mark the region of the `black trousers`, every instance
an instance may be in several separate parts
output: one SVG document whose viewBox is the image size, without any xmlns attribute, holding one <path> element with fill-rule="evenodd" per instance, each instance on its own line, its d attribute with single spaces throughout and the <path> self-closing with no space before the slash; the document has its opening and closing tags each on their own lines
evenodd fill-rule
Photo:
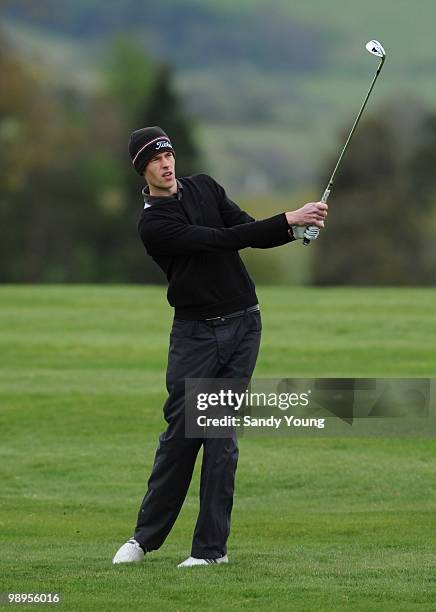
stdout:
<svg viewBox="0 0 436 612">
<path fill-rule="evenodd" d="M 198 452 L 203 445 L 200 492 L 200 508 L 193 536 L 191 555 L 198 558 L 217 558 L 226 554 L 233 500 L 235 475 L 238 457 L 238 448 L 236 438 L 185 438 L 185 415 L 184 404 L 185 378 L 251 378 L 258 354 L 261 334 L 261 318 L 259 312 L 247 312 L 241 316 L 211 322 L 174 320 L 170 338 L 166 383 L 169 394 L 163 409 L 168 426 L 165 432 L 161 434 L 147 490 L 139 511 L 134 537 L 146 551 L 158 549 L 167 537 L 181 509 L 188 490 Z"/>
</svg>

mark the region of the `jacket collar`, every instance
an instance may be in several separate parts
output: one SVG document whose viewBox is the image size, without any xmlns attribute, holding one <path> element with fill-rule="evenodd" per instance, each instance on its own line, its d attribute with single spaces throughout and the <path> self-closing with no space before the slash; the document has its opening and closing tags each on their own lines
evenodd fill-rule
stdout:
<svg viewBox="0 0 436 612">
<path fill-rule="evenodd" d="M 177 186 L 177 193 L 170 196 L 151 196 L 149 192 L 149 187 L 147 184 L 142 190 L 142 194 L 144 201 L 144 209 L 154 204 L 167 201 L 167 200 L 176 198 L 177 200 L 181 200 L 182 197 L 183 187 L 179 180 L 176 178 Z"/>
</svg>

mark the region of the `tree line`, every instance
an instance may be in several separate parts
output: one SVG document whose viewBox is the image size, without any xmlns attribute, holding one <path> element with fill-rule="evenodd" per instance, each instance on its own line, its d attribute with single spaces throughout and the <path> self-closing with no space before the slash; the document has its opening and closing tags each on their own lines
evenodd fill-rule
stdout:
<svg viewBox="0 0 436 612">
<path fill-rule="evenodd" d="M 102 88 L 91 95 L 63 85 L 54 85 L 43 71 L 20 57 L 0 38 L 0 282 L 115 282 L 160 283 L 166 281 L 154 262 L 144 254 L 135 228 L 142 207 L 140 193 L 145 182 L 133 172 L 126 147 L 131 130 L 148 125 L 162 125 L 170 134 L 177 152 L 177 172 L 179 176 L 207 170 L 195 139 L 195 128 L 175 91 L 173 73 L 167 64 L 158 62 L 123 38 L 117 40 L 107 60 Z M 304 282 L 320 285 L 434 285 L 436 280 L 436 173 L 436 114 L 412 100 L 403 99 L 385 107 L 362 121 L 348 151 L 329 201 L 330 211 L 326 229 L 311 250 L 311 266 Z M 292 255 L 283 251 L 248 255 L 255 278 L 265 282 L 287 282 L 283 267 L 294 265 Z M 258 218 L 303 204 L 291 197 L 278 204 L 276 193 L 260 205 L 244 201 L 243 206 Z M 338 153 L 324 164 L 325 176 L 318 186 L 319 194 Z"/>
<path fill-rule="evenodd" d="M 177 167 L 180 174 L 189 174 L 201 169 L 201 157 L 194 135 L 194 129 L 175 91 L 172 71 L 168 65 L 153 60 L 123 38 L 116 41 L 106 66 L 104 84 L 96 94 L 91 96 L 63 86 L 54 86 L 39 67 L 22 60 L 4 40 L 0 41 L 0 282 L 163 282 L 162 274 L 149 258 L 143 257 L 135 225 L 142 207 L 140 192 L 145 183 L 132 169 L 127 147 L 130 131 L 146 125 L 162 125 L 170 134 L 177 152 Z"/>
<path fill-rule="evenodd" d="M 318 285 L 436 285 L 436 114 L 424 108 L 415 100 L 397 100 L 383 107 L 377 114 L 368 117 L 359 127 L 342 166 L 329 202 L 328 222 L 314 253 L 313 282 Z M 331 159 L 328 167 L 335 162 Z"/>
</svg>

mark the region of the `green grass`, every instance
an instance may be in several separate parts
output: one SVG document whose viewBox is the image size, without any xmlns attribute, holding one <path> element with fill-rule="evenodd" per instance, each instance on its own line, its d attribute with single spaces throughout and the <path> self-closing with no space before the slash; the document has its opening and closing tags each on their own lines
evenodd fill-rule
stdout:
<svg viewBox="0 0 436 612">
<path fill-rule="evenodd" d="M 110 560 L 118 545 L 130 535 L 163 423 L 161 414 L 170 313 L 161 287 L 4 287 L 0 289 L 1 360 L 0 397 L 1 550 L 0 591 L 62 592 L 64 609 L 73 610 L 365 610 L 434 610 L 435 442 L 430 439 L 330 439 L 242 438 L 228 566 L 180 571 L 174 566 L 188 554 L 197 510 L 198 470 L 179 520 L 162 549 L 149 555 L 141 567 L 113 567 Z M 264 332 L 256 376 L 433 376 L 436 370 L 435 291 L 421 289 L 304 289 L 260 287 Z"/>
</svg>

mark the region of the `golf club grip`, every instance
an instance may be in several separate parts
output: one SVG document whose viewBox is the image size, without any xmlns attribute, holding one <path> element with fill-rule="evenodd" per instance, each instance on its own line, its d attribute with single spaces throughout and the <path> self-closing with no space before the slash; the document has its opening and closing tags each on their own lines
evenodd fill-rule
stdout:
<svg viewBox="0 0 436 612">
<path fill-rule="evenodd" d="M 304 238 L 303 241 L 303 246 L 307 246 L 310 245 L 311 241 L 307 238 Z M 308 227 L 310 227 L 309 225 Z"/>
<path fill-rule="evenodd" d="M 323 195 L 320 202 L 327 203 L 327 201 L 331 191 L 331 184 L 329 184 L 329 185 L 325 190 Z M 303 246 L 308 246 L 311 242 L 309 239 L 305 238 L 303 240 Z"/>
</svg>

